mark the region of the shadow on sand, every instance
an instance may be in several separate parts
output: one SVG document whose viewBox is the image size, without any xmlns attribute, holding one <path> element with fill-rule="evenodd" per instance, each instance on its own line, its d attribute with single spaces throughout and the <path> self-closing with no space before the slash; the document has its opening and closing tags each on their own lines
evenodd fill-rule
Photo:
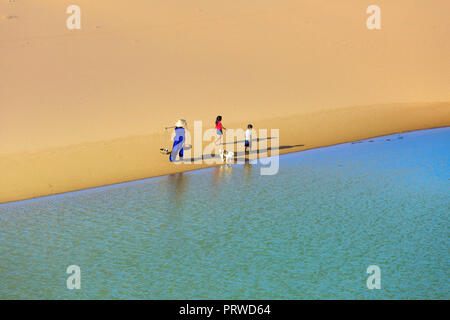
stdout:
<svg viewBox="0 0 450 320">
<path fill-rule="evenodd" d="M 268 147 L 264 149 L 257 149 L 246 152 L 242 151 L 235 152 L 234 159 L 235 162 L 241 160 L 241 162 L 248 162 L 251 155 L 257 155 L 251 158 L 256 158 L 261 155 L 265 157 L 274 148 Z M 201 160 L 212 160 L 217 158 L 215 153 L 210 154 L 204 154 L 200 157 L 193 158 L 193 157 L 189 158 L 185 158 L 184 161 L 189 161 L 193 162 Z M 294 148 L 303 147 L 306 145 L 300 144 L 294 145 L 283 145 L 278 147 L 278 150 L 284 150 Z M 221 145 L 231 144 L 236 145 L 240 143 L 244 144 L 244 141 L 236 141 L 234 142 L 224 143 Z M 255 141 L 260 141 L 274 139 L 270 136 L 269 138 L 255 139 Z"/>
</svg>

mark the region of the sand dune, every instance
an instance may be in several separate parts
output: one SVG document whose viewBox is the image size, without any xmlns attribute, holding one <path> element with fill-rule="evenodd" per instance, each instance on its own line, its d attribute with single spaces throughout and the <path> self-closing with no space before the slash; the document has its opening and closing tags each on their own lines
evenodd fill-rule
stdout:
<svg viewBox="0 0 450 320">
<path fill-rule="evenodd" d="M 449 125 L 450 77 L 450 23 L 447 16 L 450 4 L 444 0 L 429 2 L 422 0 L 375 1 L 382 9 L 382 30 L 371 31 L 366 28 L 366 9 L 374 1 L 356 0 L 318 1 L 314 0 L 258 1 L 152 1 L 148 0 L 120 1 L 100 1 L 76 0 L 82 11 L 82 30 L 68 30 L 66 8 L 75 2 L 63 0 L 1 0 L 0 5 L 0 181 L 0 202 L 15 200 L 198 168 L 198 165 L 171 166 L 157 151 L 165 141 L 163 128 L 178 119 L 201 120 L 212 127 L 215 116 L 221 114 L 227 127 L 241 127 L 250 122 L 257 127 L 280 128 L 280 145 L 299 147 L 281 149 L 282 153 L 401 131 Z"/>
</svg>

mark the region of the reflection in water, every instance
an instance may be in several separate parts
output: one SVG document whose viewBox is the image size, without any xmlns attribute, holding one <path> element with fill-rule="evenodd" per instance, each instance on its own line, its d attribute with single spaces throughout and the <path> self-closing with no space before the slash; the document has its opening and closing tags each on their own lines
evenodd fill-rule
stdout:
<svg viewBox="0 0 450 320">
<path fill-rule="evenodd" d="M 251 163 L 245 163 L 243 167 L 244 167 L 244 168 L 243 172 L 244 170 L 243 176 L 244 174 L 244 179 L 246 182 L 251 178 L 252 172 L 253 167 Z"/>
<path fill-rule="evenodd" d="M 168 179 L 166 187 L 167 191 L 168 199 L 171 207 L 175 209 L 181 208 L 183 201 L 183 195 L 185 192 L 188 178 L 182 172 L 178 173 L 172 174 L 167 177 Z"/>
<path fill-rule="evenodd" d="M 216 189 L 217 188 L 223 183 L 227 181 L 232 177 L 233 172 L 233 168 L 232 166 L 228 166 L 222 165 L 224 166 L 218 166 L 214 168 L 213 181 L 213 185 Z"/>
<path fill-rule="evenodd" d="M 214 168 L 214 171 L 212 177 L 213 186 L 216 187 L 220 184 L 221 172 L 221 168 L 218 166 Z"/>
</svg>

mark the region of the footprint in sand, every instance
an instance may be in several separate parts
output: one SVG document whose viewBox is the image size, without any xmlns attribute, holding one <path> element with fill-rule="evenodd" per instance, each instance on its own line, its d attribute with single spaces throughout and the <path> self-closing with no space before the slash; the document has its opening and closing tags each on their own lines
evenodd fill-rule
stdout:
<svg viewBox="0 0 450 320">
<path fill-rule="evenodd" d="M 13 15 L 10 15 L 6 16 L 0 16 L 0 20 L 11 20 L 16 19 L 19 17 L 14 15 Z"/>
</svg>

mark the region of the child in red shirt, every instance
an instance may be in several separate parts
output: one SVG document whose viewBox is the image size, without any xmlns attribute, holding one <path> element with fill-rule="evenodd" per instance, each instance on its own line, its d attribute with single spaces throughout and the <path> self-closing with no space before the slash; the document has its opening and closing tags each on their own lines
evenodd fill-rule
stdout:
<svg viewBox="0 0 450 320">
<path fill-rule="evenodd" d="M 218 115 L 220 116 L 217 116 L 215 123 L 216 132 L 218 136 L 215 141 L 216 146 L 219 143 L 217 143 L 220 139 L 220 144 L 222 144 L 223 129 L 224 130 L 226 130 L 225 126 L 224 128 L 221 122 L 222 120 L 222 116 Z"/>
</svg>

